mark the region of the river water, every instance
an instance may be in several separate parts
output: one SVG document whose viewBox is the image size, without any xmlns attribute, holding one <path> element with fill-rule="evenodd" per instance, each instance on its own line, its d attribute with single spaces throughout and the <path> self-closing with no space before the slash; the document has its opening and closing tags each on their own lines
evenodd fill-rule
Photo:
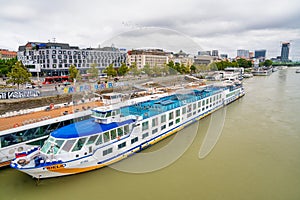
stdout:
<svg viewBox="0 0 300 200">
<path fill-rule="evenodd" d="M 36 181 L 27 175 L 9 168 L 0 170 L 0 199 L 6 200 L 27 199 L 35 200 L 46 199 L 166 199 L 215 199 L 244 199 L 254 200 L 279 199 L 300 200 L 300 81 L 300 74 L 296 74 L 294 68 L 278 71 L 267 77 L 256 77 L 244 81 L 246 95 L 237 101 L 179 132 L 176 136 L 172 136 L 145 150 L 139 154 L 146 156 L 153 152 L 157 152 L 152 156 L 155 160 L 141 161 L 138 154 L 112 166 L 89 172 L 71 176 L 42 180 L 37 186 Z M 178 138 L 176 144 L 180 146 L 180 141 L 185 144 L 185 151 L 173 162 L 161 164 L 160 168 L 139 174 L 136 168 L 129 172 L 119 171 L 127 163 L 132 163 L 140 169 L 146 166 L 150 166 L 167 159 L 172 156 L 168 156 L 163 150 L 169 146 L 170 155 L 178 148 L 171 143 Z M 199 158 L 199 152 L 204 143 L 210 140 L 215 140 L 216 145 L 206 156 Z M 221 127 L 221 134 L 209 139 L 210 128 Z M 218 115 L 223 117 L 218 124 L 211 122 Z"/>
</svg>

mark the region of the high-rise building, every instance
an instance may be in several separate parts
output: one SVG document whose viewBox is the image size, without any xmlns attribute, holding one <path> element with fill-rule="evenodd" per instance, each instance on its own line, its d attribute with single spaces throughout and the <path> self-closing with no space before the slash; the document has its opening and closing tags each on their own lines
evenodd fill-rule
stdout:
<svg viewBox="0 0 300 200">
<path fill-rule="evenodd" d="M 228 54 L 220 54 L 221 59 L 228 59 Z"/>
<path fill-rule="evenodd" d="M 81 72 L 83 75 L 90 68 L 92 64 L 96 64 L 96 67 L 101 71 L 105 69 L 108 65 L 112 64 L 116 68 L 120 67 L 122 63 L 126 63 L 126 52 L 123 52 L 118 49 L 114 47 L 95 48 L 79 49 L 79 47 L 74 46 L 64 43 L 52 43 L 28 42 L 25 46 L 20 46 L 17 54 L 18 60 L 21 60 L 24 65 L 28 68 L 30 72 L 41 72 L 47 75 L 67 75 L 70 65 L 75 65 Z"/>
<path fill-rule="evenodd" d="M 248 59 L 249 57 L 249 50 L 240 49 L 238 50 L 237 51 L 237 57 L 242 58 Z"/>
<path fill-rule="evenodd" d="M 249 52 L 249 57 L 250 59 L 254 58 L 254 52 Z"/>
<path fill-rule="evenodd" d="M 218 50 L 212 50 L 212 56 L 218 57 L 219 55 Z"/>
<path fill-rule="evenodd" d="M 281 54 L 281 61 L 284 62 L 288 62 L 289 60 L 289 55 L 290 43 L 288 42 L 284 42 L 286 43 L 282 43 Z"/>
<path fill-rule="evenodd" d="M 258 59 L 262 59 L 261 58 L 265 59 L 266 57 L 266 50 L 264 49 L 260 50 L 255 50 L 255 56 L 254 57 Z"/>
<path fill-rule="evenodd" d="M 211 56 L 211 51 L 198 51 L 198 56 Z"/>
</svg>

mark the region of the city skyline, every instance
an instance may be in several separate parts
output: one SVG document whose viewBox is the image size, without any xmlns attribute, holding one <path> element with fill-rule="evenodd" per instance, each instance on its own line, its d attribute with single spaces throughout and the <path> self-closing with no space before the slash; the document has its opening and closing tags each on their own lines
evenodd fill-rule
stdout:
<svg viewBox="0 0 300 200">
<path fill-rule="evenodd" d="M 1 27 L 0 34 L 3 38 L 0 42 L 0 48 L 15 50 L 21 45 L 31 41 L 52 41 L 55 37 L 57 42 L 63 42 L 78 46 L 82 48 L 104 46 L 113 44 L 120 48 L 126 48 L 124 40 L 132 41 L 133 47 L 149 47 L 135 41 L 139 37 L 144 34 L 141 41 L 154 40 L 161 36 L 160 41 L 169 40 L 161 47 L 178 53 L 185 42 L 181 42 L 175 37 L 170 37 L 170 31 L 178 33 L 185 36 L 193 48 L 186 52 L 195 54 L 202 50 L 218 50 L 219 54 L 227 54 L 231 57 L 235 57 L 237 49 L 245 49 L 252 51 L 259 49 L 267 49 L 267 58 L 280 56 L 282 42 L 291 42 L 290 51 L 290 60 L 300 60 L 300 22 L 299 3 L 295 0 L 290 0 L 285 2 L 268 0 L 264 1 L 253 0 L 248 4 L 235 0 L 224 1 L 220 2 L 216 1 L 198 1 L 194 0 L 179 2 L 168 0 L 157 3 L 146 1 L 141 2 L 113 0 L 108 3 L 90 0 L 85 3 L 78 1 L 51 1 L 51 3 L 33 0 L 23 1 L 14 0 L 2 2 L 0 10 L 0 21 Z M 145 33 L 145 29 L 153 27 L 157 29 Z M 156 43 L 148 43 L 153 47 L 158 47 Z"/>
</svg>

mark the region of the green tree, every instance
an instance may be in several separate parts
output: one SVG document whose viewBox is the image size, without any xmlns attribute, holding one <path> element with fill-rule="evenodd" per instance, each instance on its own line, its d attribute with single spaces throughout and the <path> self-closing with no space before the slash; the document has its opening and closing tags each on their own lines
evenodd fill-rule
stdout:
<svg viewBox="0 0 300 200">
<path fill-rule="evenodd" d="M 87 73 L 89 73 L 91 78 L 95 79 L 98 78 L 99 74 L 99 70 L 95 67 L 97 67 L 97 64 L 95 63 L 93 64 L 91 64 L 91 66 L 87 71 Z"/>
<path fill-rule="evenodd" d="M 196 71 L 196 69 L 195 65 L 191 65 L 190 67 L 190 71 L 193 73 L 197 72 Z"/>
<path fill-rule="evenodd" d="M 130 68 L 130 72 L 135 76 L 139 75 L 141 72 L 138 68 L 135 62 L 133 62 Z"/>
<path fill-rule="evenodd" d="M 124 63 L 123 62 L 118 70 L 118 74 L 121 76 L 124 76 L 129 70 L 128 66 Z"/>
<path fill-rule="evenodd" d="M 15 65 L 17 61 L 17 58 L 13 58 L 11 59 L 0 59 L 0 75 L 5 76 L 11 71 L 13 65 Z"/>
<path fill-rule="evenodd" d="M 164 64 L 163 68 L 162 66 L 161 72 L 165 75 L 167 75 L 169 72 L 169 66 L 166 64 Z"/>
<path fill-rule="evenodd" d="M 272 65 L 274 63 L 270 60 L 265 60 L 264 65 L 264 66 L 268 67 Z"/>
<path fill-rule="evenodd" d="M 162 72 L 162 70 L 159 66 L 155 65 L 152 70 L 153 71 L 153 75 L 158 76 L 160 76 Z"/>
<path fill-rule="evenodd" d="M 184 65 L 183 62 L 181 65 L 181 69 L 183 73 L 188 74 L 191 72 L 190 67 L 189 65 Z"/>
<path fill-rule="evenodd" d="M 8 83 L 18 84 L 17 85 L 19 90 L 19 85 L 27 82 L 31 82 L 30 77 L 31 77 L 31 73 L 27 71 L 27 70 L 24 66 L 21 61 L 17 61 L 12 67 L 11 72 L 8 72 L 7 76 L 8 76 L 7 84 Z"/>
<path fill-rule="evenodd" d="M 117 71 L 114 69 L 113 64 L 111 64 L 107 67 L 106 68 L 104 71 L 105 74 L 106 72 L 108 76 L 116 77 L 115 76 L 117 75 Z"/>
<path fill-rule="evenodd" d="M 217 71 L 218 69 L 217 64 L 214 62 L 211 63 L 207 66 L 208 70 L 213 71 Z"/>
<path fill-rule="evenodd" d="M 70 78 L 69 76 L 70 81 L 74 81 L 74 79 L 77 80 L 81 80 L 81 76 L 80 72 L 76 67 L 75 65 L 70 65 L 69 70 L 69 74 Z"/>
<path fill-rule="evenodd" d="M 144 73 L 147 74 L 148 76 L 152 76 L 154 72 L 153 71 L 153 70 L 147 62 L 144 67 L 143 66 L 142 71 L 146 72 Z"/>
</svg>

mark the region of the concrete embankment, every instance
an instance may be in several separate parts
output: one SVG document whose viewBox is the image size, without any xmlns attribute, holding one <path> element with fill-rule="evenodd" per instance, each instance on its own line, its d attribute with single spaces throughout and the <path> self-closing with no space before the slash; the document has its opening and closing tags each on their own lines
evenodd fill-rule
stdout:
<svg viewBox="0 0 300 200">
<path fill-rule="evenodd" d="M 62 95 L 52 96 L 44 97 L 40 97 L 24 99 L 20 99 L 2 100 L 0 102 L 0 115 L 7 113 L 5 112 L 18 111 L 24 109 L 30 109 L 38 107 L 47 106 L 48 106 L 52 103 L 56 104 L 69 102 L 73 101 L 73 95 L 69 94 L 64 94 Z"/>
</svg>

